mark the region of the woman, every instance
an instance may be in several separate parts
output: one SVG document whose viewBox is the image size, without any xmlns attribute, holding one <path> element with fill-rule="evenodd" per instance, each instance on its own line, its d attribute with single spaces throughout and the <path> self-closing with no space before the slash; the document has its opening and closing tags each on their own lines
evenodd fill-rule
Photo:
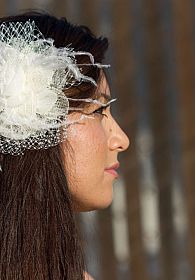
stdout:
<svg viewBox="0 0 195 280">
<path fill-rule="evenodd" d="M 113 118 L 110 111 L 112 100 L 104 69 L 106 65 L 101 64 L 108 46 L 107 38 L 96 38 L 87 27 L 71 25 L 64 19 L 58 19 L 50 15 L 34 12 L 1 19 L 0 32 L 0 135 L 0 160 L 1 165 L 0 182 L 0 278 L 13 280 L 20 279 L 91 279 L 86 270 L 83 254 L 78 235 L 74 216 L 76 212 L 107 208 L 112 203 L 112 184 L 117 175 L 116 169 L 120 166 L 117 160 L 118 153 L 127 149 L 129 145 L 129 140 Z"/>
</svg>

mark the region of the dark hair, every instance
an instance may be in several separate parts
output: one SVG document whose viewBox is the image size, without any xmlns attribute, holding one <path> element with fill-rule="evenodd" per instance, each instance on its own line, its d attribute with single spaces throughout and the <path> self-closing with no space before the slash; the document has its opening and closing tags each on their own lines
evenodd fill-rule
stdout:
<svg viewBox="0 0 195 280">
<path fill-rule="evenodd" d="M 84 279 L 85 264 L 83 251 L 78 233 L 71 197 L 68 187 L 63 160 L 63 153 L 60 145 L 44 150 L 30 150 L 21 155 L 16 156 L 0 154 L 0 159 L 2 171 L 0 174 L 0 279 L 5 280 L 33 279 L 42 280 L 49 279 L 58 280 L 62 279 L 75 280 L 79 280 Z M 64 18 L 59 19 L 48 14 L 33 11 L 11 17 L 1 18 L 0 22 L 24 22 L 30 19 L 34 21 L 45 38 L 53 38 L 55 46 L 59 48 L 70 45 L 76 50 L 88 51 L 94 56 L 95 62 L 102 62 L 104 54 L 108 47 L 108 42 L 106 38 L 96 38 L 87 27 L 74 25 L 70 23 Z M 97 93 L 94 86 L 86 82 L 72 88 L 66 93 L 76 98 L 81 98 L 94 97 Z M 101 70 L 97 67 L 84 67 L 84 73 L 92 77 L 98 82 L 100 78 Z M 78 58 L 78 63 L 88 60 L 83 56 Z"/>
</svg>

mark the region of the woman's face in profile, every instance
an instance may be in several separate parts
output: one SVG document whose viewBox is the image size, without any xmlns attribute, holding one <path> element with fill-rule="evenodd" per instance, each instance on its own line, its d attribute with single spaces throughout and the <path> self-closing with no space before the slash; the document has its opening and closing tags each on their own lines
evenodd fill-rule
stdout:
<svg viewBox="0 0 195 280">
<path fill-rule="evenodd" d="M 129 145 L 129 140 L 125 133 L 121 129 L 112 116 L 110 110 L 110 106 L 102 110 L 101 105 L 91 104 L 87 111 L 93 118 L 87 118 L 80 122 L 70 125 L 68 129 L 68 143 L 72 146 L 69 150 L 65 144 L 64 146 L 64 150 L 66 157 L 65 161 L 67 173 L 66 174 L 68 181 L 70 192 L 71 192 L 75 211 L 78 212 L 107 208 L 111 203 L 113 198 L 113 182 L 117 177 L 114 171 L 106 170 L 118 163 L 118 153 L 127 149 Z M 97 90 L 105 94 L 110 98 L 110 92 L 108 84 L 104 76 Z M 109 102 L 103 96 L 99 98 L 101 102 L 105 103 Z"/>
</svg>

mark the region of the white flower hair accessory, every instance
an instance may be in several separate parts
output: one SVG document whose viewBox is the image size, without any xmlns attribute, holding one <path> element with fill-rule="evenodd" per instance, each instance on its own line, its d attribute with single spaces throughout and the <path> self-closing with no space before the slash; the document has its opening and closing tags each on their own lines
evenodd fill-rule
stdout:
<svg viewBox="0 0 195 280">
<path fill-rule="evenodd" d="M 83 81 L 90 82 L 96 85 L 96 82 L 92 78 L 82 74 L 76 61 L 76 56 L 87 55 L 90 59 L 90 64 L 99 67 L 109 67 L 109 65 L 104 65 L 95 63 L 92 54 L 87 52 L 79 52 L 70 47 L 58 48 L 54 47 L 54 40 L 50 38 L 46 39 L 36 26 L 34 21 L 29 20 L 24 23 L 20 22 L 1 23 L 0 28 L 0 152 L 4 154 L 20 155 L 27 149 L 45 149 L 56 145 L 67 137 L 67 126 L 69 123 L 67 119 L 68 111 L 80 108 L 72 108 L 68 105 L 71 98 L 66 97 L 64 90 Z M 73 99 L 71 100 L 98 103 L 107 107 L 108 103 L 103 105 L 100 101 L 91 99 Z M 114 100 L 109 101 L 109 103 L 113 102 Z"/>
</svg>

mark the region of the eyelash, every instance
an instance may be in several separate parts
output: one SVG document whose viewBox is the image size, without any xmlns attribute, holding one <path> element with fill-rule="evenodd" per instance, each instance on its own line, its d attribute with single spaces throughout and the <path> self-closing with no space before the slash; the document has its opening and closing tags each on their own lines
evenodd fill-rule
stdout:
<svg viewBox="0 0 195 280">
<path fill-rule="evenodd" d="M 103 106 L 97 109 L 92 113 L 95 113 L 100 114 L 100 115 L 108 117 L 107 116 L 107 115 L 102 112 L 105 111 L 107 107 L 109 107 L 109 105 L 107 106 Z"/>
</svg>

